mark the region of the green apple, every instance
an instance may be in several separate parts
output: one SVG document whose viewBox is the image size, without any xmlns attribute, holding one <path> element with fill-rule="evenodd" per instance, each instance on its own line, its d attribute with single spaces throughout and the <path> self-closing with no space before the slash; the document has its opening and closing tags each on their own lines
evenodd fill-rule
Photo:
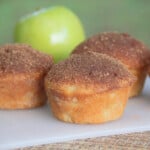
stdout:
<svg viewBox="0 0 150 150">
<path fill-rule="evenodd" d="M 69 9 L 62 6 L 57 6 L 55 7 L 54 7 L 42 9 L 22 18 L 18 21 L 16 25 L 14 34 L 15 42 L 22 43 L 26 43 L 43 52 L 50 54 L 54 57 L 55 62 L 57 62 L 66 58 L 70 54 L 74 47 L 78 45 L 79 43 L 85 39 L 85 36 L 83 27 L 78 17 L 70 10 Z"/>
</svg>

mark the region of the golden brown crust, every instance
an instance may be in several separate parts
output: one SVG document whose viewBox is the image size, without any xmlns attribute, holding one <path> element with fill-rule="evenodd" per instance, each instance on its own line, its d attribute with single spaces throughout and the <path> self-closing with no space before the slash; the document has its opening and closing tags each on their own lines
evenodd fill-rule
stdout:
<svg viewBox="0 0 150 150">
<path fill-rule="evenodd" d="M 147 71 L 150 76 L 150 56 L 149 54 L 149 59 L 147 61 Z"/>
<path fill-rule="evenodd" d="M 46 70 L 48 71 L 51 66 L 53 62 L 52 57 L 49 55 L 44 54 L 39 52 L 28 45 L 24 44 L 8 44 L 0 47 L 0 76 L 9 75 L 7 74 L 24 73 L 30 73 L 38 71 L 39 72 L 45 72 Z"/>
<path fill-rule="evenodd" d="M 148 75 L 150 76 L 150 67 L 146 70 L 148 71 Z"/>
<path fill-rule="evenodd" d="M 137 81 L 132 85 L 129 95 L 129 98 L 137 96 L 141 93 L 144 86 L 145 81 L 147 74 L 147 70 L 144 68 L 140 68 L 142 69 L 133 69 L 135 70 L 129 69 L 129 70 L 131 73 L 137 77 Z"/>
<path fill-rule="evenodd" d="M 47 94 L 52 110 L 53 114 L 59 119 L 67 122 L 84 124 L 87 123 L 101 123 L 113 120 L 120 118 L 123 113 L 129 94 L 131 87 L 135 81 L 135 78 L 122 63 L 106 55 L 92 52 L 87 52 L 80 55 L 74 54 L 68 59 L 57 64 L 53 65 L 52 69 L 51 69 L 45 79 L 45 86 Z"/>
<path fill-rule="evenodd" d="M 128 86 L 132 84 L 136 80 L 134 76 L 129 72 L 125 66 L 118 61 L 106 55 L 92 52 L 88 52 L 81 55 L 75 54 L 66 60 L 54 65 L 53 65 L 46 78 L 45 83 L 47 88 L 57 89 L 62 91 L 68 86 L 73 85 L 75 86 L 70 89 L 69 93 L 71 93 L 75 91 L 77 91 L 82 94 L 82 90 L 78 90 L 78 87 L 83 87 L 83 91 L 85 88 L 88 94 L 91 89 L 98 92 L 103 92 L 105 91 Z M 75 88 L 76 90 L 73 89 Z"/>
<path fill-rule="evenodd" d="M 44 89 L 43 83 L 44 77 L 42 74 L 38 73 L 24 73 L 22 74 L 18 73 L 20 74 L 10 75 L 9 75 L 4 78 L 0 78 L 0 109 L 24 109 L 37 107 L 42 105 L 45 104 L 46 100 L 46 95 Z"/>
<path fill-rule="evenodd" d="M 52 57 L 45 54 L 43 54 L 33 49 L 29 46 L 24 44 L 9 44 L 0 47 L 0 109 L 23 109 L 36 107 L 42 105 L 46 102 L 46 95 L 44 89 L 44 79 L 45 75 L 51 67 L 53 63 Z"/>
<path fill-rule="evenodd" d="M 81 53 L 87 51 L 92 51 L 101 53 L 106 54 L 118 59 L 119 60 L 128 66 L 128 68 L 140 68 L 145 67 L 147 58 L 148 56 L 148 51 L 146 46 L 141 42 L 135 39 L 128 34 L 124 33 L 121 33 L 109 32 L 107 33 L 103 33 L 96 35 L 95 35 L 82 43 L 78 46 L 77 46 L 73 52 L 74 53 Z"/>
<path fill-rule="evenodd" d="M 57 96 L 56 96 L 52 93 L 48 95 L 53 114 L 60 120 L 67 122 L 74 123 L 85 124 L 89 124 L 102 123 L 110 121 L 115 120 L 121 117 L 124 111 L 128 99 L 129 89 L 130 91 L 130 86 L 127 87 L 102 93 L 96 93 L 90 96 L 84 95 L 84 97 L 80 98 L 75 95 L 73 96 L 75 97 L 70 97 L 68 96 L 64 101 L 63 97 Z"/>
</svg>

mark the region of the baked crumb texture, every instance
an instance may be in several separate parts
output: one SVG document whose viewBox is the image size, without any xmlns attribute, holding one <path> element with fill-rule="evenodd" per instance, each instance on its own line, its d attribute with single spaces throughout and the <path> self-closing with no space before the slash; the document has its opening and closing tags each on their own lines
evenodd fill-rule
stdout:
<svg viewBox="0 0 150 150">
<path fill-rule="evenodd" d="M 52 63 L 52 57 L 48 55 L 42 53 L 38 51 L 33 49 L 31 46 L 24 44 L 6 44 L 8 45 L 1 46 L 0 49 L 0 75 L 8 74 L 19 73 L 30 73 L 38 71 L 38 72 L 42 72 L 49 69 Z"/>
<path fill-rule="evenodd" d="M 48 73 L 45 79 L 45 86 L 47 93 L 48 98 L 52 108 L 53 113 L 58 119 L 69 122 L 82 123 L 100 123 L 112 120 L 119 118 L 122 114 L 126 103 L 128 99 L 129 90 L 133 84 L 136 80 L 136 77 L 133 76 L 123 64 L 116 60 L 106 55 L 93 52 L 86 52 L 81 55 L 77 54 L 73 54 L 71 57 L 66 60 L 52 66 L 51 70 Z"/>
<path fill-rule="evenodd" d="M 149 58 L 147 61 L 148 66 L 147 69 L 148 74 L 150 75 L 150 55 Z"/>
<path fill-rule="evenodd" d="M 123 63 L 127 66 L 131 73 L 137 77 L 137 80 L 131 89 L 130 93 L 130 97 L 132 97 L 136 96 L 140 94 L 143 88 L 145 80 L 147 73 L 147 61 L 150 55 L 150 52 L 146 46 L 141 42 L 137 40 L 128 34 L 124 33 L 110 32 L 106 32 L 104 33 L 98 34 L 91 37 L 87 40 L 82 43 L 78 46 L 77 46 L 73 52 L 74 53 L 82 54 L 83 53 L 88 51 L 92 51 L 104 54 L 106 54 L 116 59 L 117 59 Z"/>
<path fill-rule="evenodd" d="M 116 58 L 121 61 L 125 64 L 130 68 L 132 69 L 145 67 L 146 61 L 148 57 L 148 48 L 141 42 L 137 40 L 128 34 L 126 33 L 108 32 L 103 32 L 105 33 L 98 34 L 91 37 L 85 41 L 83 42 L 78 46 L 77 46 L 73 52 L 74 53 L 81 53 L 87 51 L 92 51 L 101 53 L 109 55 L 112 57 Z"/>
<path fill-rule="evenodd" d="M 45 103 L 46 101 L 46 94 L 45 94 L 43 81 L 46 74 L 51 67 L 53 63 L 52 57 L 39 52 L 31 47 L 25 44 L 6 44 L 8 45 L 1 46 L 0 49 L 0 109 L 23 109 L 36 107 L 41 105 Z"/>
</svg>

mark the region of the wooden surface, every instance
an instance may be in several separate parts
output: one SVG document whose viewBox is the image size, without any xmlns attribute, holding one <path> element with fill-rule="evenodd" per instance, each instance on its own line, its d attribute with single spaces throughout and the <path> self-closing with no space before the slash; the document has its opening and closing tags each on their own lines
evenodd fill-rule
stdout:
<svg viewBox="0 0 150 150">
<path fill-rule="evenodd" d="M 111 149 L 116 150 L 150 150 L 150 131 L 147 132 L 137 133 L 133 133 L 129 134 L 119 135 L 103 137 L 92 138 L 90 139 L 76 140 L 62 143 L 58 143 L 43 145 L 31 147 L 23 148 L 17 150 L 107 150 Z"/>
</svg>

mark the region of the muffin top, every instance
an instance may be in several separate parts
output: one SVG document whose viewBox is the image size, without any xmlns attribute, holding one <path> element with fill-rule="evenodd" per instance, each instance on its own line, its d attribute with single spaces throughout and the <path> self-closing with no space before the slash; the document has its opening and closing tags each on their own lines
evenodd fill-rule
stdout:
<svg viewBox="0 0 150 150">
<path fill-rule="evenodd" d="M 102 33 L 94 36 L 81 43 L 79 46 L 77 46 L 73 52 L 74 53 L 81 53 L 87 51 L 92 51 L 101 53 L 106 54 L 115 58 L 116 58 L 129 67 L 127 68 L 133 68 L 133 69 L 145 67 L 146 63 L 145 61 L 146 61 L 148 54 L 148 48 L 141 42 L 135 39 L 128 34 L 124 33 L 106 32 L 107 33 Z"/>
<path fill-rule="evenodd" d="M 41 53 L 36 50 L 34 50 L 31 46 L 24 44 L 8 44 L 0 47 L 0 75 L 16 73 L 26 73 L 39 72 L 44 72 L 49 69 L 52 65 L 53 61 L 51 56 Z"/>
<path fill-rule="evenodd" d="M 68 85 L 70 85 L 68 86 L 74 85 L 81 88 L 83 87 L 87 89 L 89 88 L 92 89 L 96 90 L 97 92 L 101 92 L 118 88 L 125 87 L 126 87 L 132 84 L 136 79 L 128 70 L 123 64 L 116 60 L 104 54 L 101 54 L 93 52 L 86 52 L 81 55 L 77 54 L 74 54 L 64 61 L 59 62 L 59 63 L 52 66 L 51 70 L 47 74 L 45 82 L 47 87 L 51 89 L 60 89 Z"/>
</svg>

